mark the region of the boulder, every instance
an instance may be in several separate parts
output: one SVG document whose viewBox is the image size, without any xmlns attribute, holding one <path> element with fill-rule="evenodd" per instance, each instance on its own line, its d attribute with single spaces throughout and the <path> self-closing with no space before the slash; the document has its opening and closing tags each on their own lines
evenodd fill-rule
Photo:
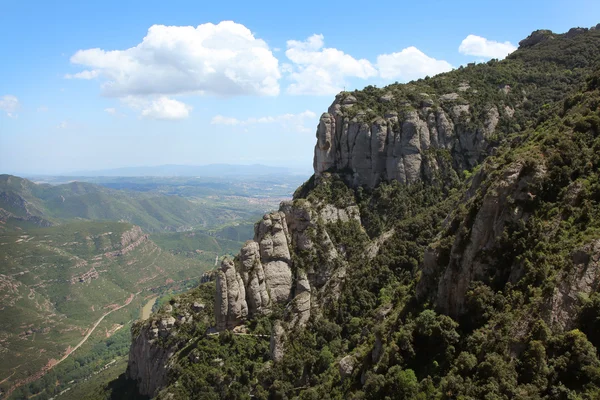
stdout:
<svg viewBox="0 0 600 400">
<path fill-rule="evenodd" d="M 356 359 L 352 356 L 351 355 L 347 355 L 339 361 L 338 366 L 340 374 L 342 378 L 345 378 L 351 375 L 357 363 Z"/>
</svg>

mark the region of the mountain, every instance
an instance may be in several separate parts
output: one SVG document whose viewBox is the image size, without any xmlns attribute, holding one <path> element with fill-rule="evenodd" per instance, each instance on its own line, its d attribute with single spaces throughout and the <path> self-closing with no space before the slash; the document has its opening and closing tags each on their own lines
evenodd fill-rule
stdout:
<svg viewBox="0 0 600 400">
<path fill-rule="evenodd" d="M 50 226 L 74 219 L 119 221 L 132 223 L 141 227 L 147 232 L 178 231 L 197 229 L 209 230 L 237 221 L 243 221 L 268 208 L 259 205 L 237 204 L 233 202 L 212 204 L 194 199 L 153 192 L 142 192 L 130 190 L 116 190 L 89 183 L 77 181 L 59 185 L 37 184 L 25 179 L 9 175 L 0 175 L 0 221 L 21 226 Z"/>
<path fill-rule="evenodd" d="M 600 183 L 600 25 L 591 29 L 575 28 L 564 34 L 538 30 L 520 43 L 519 49 L 504 60 L 469 65 L 445 74 L 404 84 L 340 93 L 318 124 L 313 176 L 276 212 L 267 214 L 255 227 L 254 240 L 246 242 L 236 258 L 223 261 L 214 282 L 207 282 L 162 308 L 147 321 L 134 324 L 127 373 L 117 381 L 134 381 L 140 394 L 163 399 L 198 398 L 320 399 L 325 398 L 368 399 L 595 399 L 600 397 L 599 319 Z"/>
<path fill-rule="evenodd" d="M 190 177 L 230 177 L 276 175 L 285 175 L 306 174 L 308 170 L 282 167 L 276 167 L 257 164 L 247 165 L 217 164 L 211 164 L 207 165 L 196 166 L 184 165 L 169 165 L 130 167 L 91 171 L 77 171 L 71 172 L 67 175 L 74 176 L 108 176 L 131 177 L 142 177 L 146 176 L 161 177 L 181 177 L 185 176 Z"/>
</svg>

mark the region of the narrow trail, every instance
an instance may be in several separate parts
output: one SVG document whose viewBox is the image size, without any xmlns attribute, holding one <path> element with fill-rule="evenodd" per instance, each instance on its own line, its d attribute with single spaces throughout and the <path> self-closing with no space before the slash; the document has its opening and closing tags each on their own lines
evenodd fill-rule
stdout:
<svg viewBox="0 0 600 400">
<path fill-rule="evenodd" d="M 50 369 L 61 363 L 63 361 L 76 351 L 79 347 L 85 343 L 93 332 L 94 332 L 98 325 L 102 322 L 105 317 L 114 312 L 119 310 L 128 305 L 129 305 L 135 296 L 136 295 L 131 293 L 129 297 L 124 304 L 105 313 L 101 317 L 93 326 L 82 340 L 76 346 L 53 365 Z"/>
<path fill-rule="evenodd" d="M 34 381 L 40 378 L 69 357 L 72 354 L 88 340 L 91 335 L 106 316 L 129 305 L 138 293 L 130 295 L 124 304 L 105 313 L 95 323 L 81 341 L 73 348 L 68 350 L 66 354 L 60 359 L 58 361 L 50 360 L 46 366 L 42 368 L 39 372 L 29 377 L 16 382 L 12 387 L 10 387 L 6 393 L 6 399 L 18 388 L 23 385 Z M 9 376 L 5 380 L 11 377 Z"/>
</svg>

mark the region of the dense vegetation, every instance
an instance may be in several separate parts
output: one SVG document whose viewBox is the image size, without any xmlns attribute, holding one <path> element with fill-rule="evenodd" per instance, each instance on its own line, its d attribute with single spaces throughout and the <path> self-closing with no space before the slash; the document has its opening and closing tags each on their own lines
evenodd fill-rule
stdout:
<svg viewBox="0 0 600 400">
<path fill-rule="evenodd" d="M 427 98 L 449 93 L 465 81 L 473 89 L 461 93 L 462 102 L 482 111 L 495 104 L 501 111 L 500 122 L 482 163 L 462 172 L 459 161 L 431 182 L 413 184 L 383 183 L 374 189 L 350 188 L 342 177 L 333 174 L 310 180 L 296 192 L 295 199 L 307 199 L 314 204 L 358 205 L 362 223 L 353 220 L 322 225 L 338 249 L 342 249 L 349 266 L 340 298 L 313 315 L 305 328 L 288 331 L 282 361 L 269 361 L 268 337 L 276 320 L 286 318 L 287 310 L 275 310 L 270 315 L 249 320 L 244 328 L 252 335 L 206 335 L 207 319 L 163 343 L 176 349 L 176 361 L 171 369 L 170 384 L 158 397 L 213 399 L 292 399 L 596 399 L 600 397 L 599 323 L 600 300 L 595 279 L 590 285 L 577 285 L 582 257 L 594 273 L 598 271 L 597 257 L 588 258 L 600 236 L 600 31 L 589 31 L 574 37 L 547 33 L 548 41 L 525 46 L 504 60 L 472 65 L 435 77 L 381 89 L 370 87 L 353 93 L 362 109 L 370 109 L 372 119 L 385 112 L 378 98 L 392 91 L 397 107 L 412 107 Z M 449 316 L 436 307 L 437 285 L 444 268 L 458 265 L 471 237 L 474 222 L 486 199 L 496 194 L 514 170 L 523 186 L 500 202 L 505 211 L 526 214 L 527 218 L 508 219 L 496 241 L 488 248 L 477 249 L 476 259 L 486 263 L 486 274 L 470 282 L 463 311 Z M 214 289 L 209 283 L 173 303 L 211 297 Z M 424 256 L 428 248 L 438 251 L 437 269 L 424 276 Z M 556 309 L 557 293 L 571 290 L 569 308 Z M 364 256 L 375 242 L 381 245 L 373 258 Z M 506 112 L 506 106 L 515 112 L 511 118 Z M 568 317 L 557 315 L 566 309 Z M 479 129 L 477 117 L 472 128 Z"/>
</svg>

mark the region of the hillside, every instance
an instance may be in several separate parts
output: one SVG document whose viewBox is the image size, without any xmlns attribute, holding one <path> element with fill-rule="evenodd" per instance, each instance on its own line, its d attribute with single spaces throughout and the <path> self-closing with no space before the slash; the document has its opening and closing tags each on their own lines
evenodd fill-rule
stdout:
<svg viewBox="0 0 600 400">
<path fill-rule="evenodd" d="M 600 26 L 593 29 L 574 28 L 564 35 L 538 30 L 520 43 L 519 49 L 504 60 L 473 65 L 415 82 L 340 94 L 319 122 L 314 163 L 315 175 L 275 212 L 264 216 L 235 259 L 223 260 L 215 283 L 207 283 L 178 298 L 147 321 L 134 325 L 127 377 L 136 382 L 139 393 L 163 399 L 203 398 L 316 399 L 597 399 L 600 395 L 600 359 L 598 354 L 600 206 L 598 174 L 600 165 Z"/>
<path fill-rule="evenodd" d="M 214 229 L 237 222 L 243 222 L 268 208 L 260 204 L 253 206 L 246 201 L 223 198 L 211 198 L 205 199 L 164 194 L 160 193 L 129 190 L 117 190 L 85 182 L 74 182 L 59 185 L 37 184 L 25 179 L 9 175 L 0 175 L 0 223 L 26 227 L 55 225 L 75 219 L 117 221 L 132 223 L 139 226 L 147 232 L 179 231 L 197 229 L 207 230 Z"/>
<path fill-rule="evenodd" d="M 86 221 L 69 223 L 54 227 L 35 228 L 0 234 L 1 257 L 0 270 L 2 304 L 0 318 L 3 322 L 0 332 L 3 352 L 0 374 L 3 378 L 10 377 L 2 385 L 5 390 L 55 362 L 68 354 L 101 317 L 123 305 L 128 306 L 112 324 L 102 325 L 98 329 L 117 330 L 129 326 L 133 314 L 135 319 L 139 308 L 151 291 L 178 281 L 197 279 L 211 263 L 175 256 L 159 247 L 138 227 L 123 223 Z"/>
</svg>

